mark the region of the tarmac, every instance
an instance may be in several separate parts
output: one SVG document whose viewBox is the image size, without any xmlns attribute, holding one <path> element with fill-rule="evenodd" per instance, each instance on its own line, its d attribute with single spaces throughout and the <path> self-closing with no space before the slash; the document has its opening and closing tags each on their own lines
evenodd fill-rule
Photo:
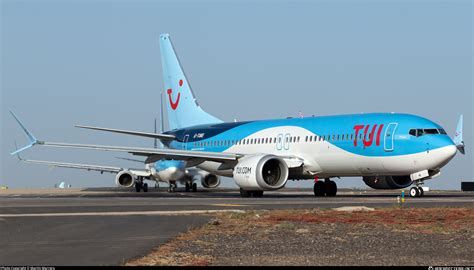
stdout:
<svg viewBox="0 0 474 270">
<path fill-rule="evenodd" d="M 31 266 L 46 265 L 119 265 L 130 259 L 145 255 L 154 248 L 166 242 L 191 228 L 205 224 L 211 219 L 210 214 L 214 212 L 303 208 L 336 208 L 350 206 L 363 206 L 372 208 L 397 206 L 401 191 L 339 190 L 337 197 L 315 197 L 310 189 L 286 189 L 267 193 L 261 198 L 241 198 L 237 189 L 200 190 L 196 193 L 186 192 L 167 193 L 164 189 L 151 189 L 146 193 L 135 193 L 131 189 L 115 188 L 89 188 L 87 189 L 50 189 L 0 190 L 0 265 L 27 265 Z M 474 207 L 474 192 L 446 191 L 430 191 L 422 198 L 405 198 L 405 207 Z"/>
</svg>

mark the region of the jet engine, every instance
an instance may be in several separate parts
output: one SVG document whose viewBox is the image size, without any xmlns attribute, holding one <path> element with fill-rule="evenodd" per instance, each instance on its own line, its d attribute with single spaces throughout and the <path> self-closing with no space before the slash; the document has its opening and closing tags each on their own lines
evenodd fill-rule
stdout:
<svg viewBox="0 0 474 270">
<path fill-rule="evenodd" d="M 219 186 L 220 184 L 220 177 L 214 174 L 207 174 L 201 178 L 201 185 L 206 188 L 215 188 Z"/>
<path fill-rule="evenodd" d="M 238 186 L 246 190 L 274 190 L 282 188 L 287 183 L 289 172 L 286 162 L 277 156 L 271 155 L 255 155 L 253 156 L 247 157 L 240 159 L 236 166 L 234 167 L 233 176 Z"/>
<path fill-rule="evenodd" d="M 409 175 L 407 176 L 367 176 L 363 177 L 363 181 L 364 181 L 366 185 L 374 189 L 399 189 L 407 187 L 411 185 L 412 181 Z"/>
<path fill-rule="evenodd" d="M 135 175 L 128 171 L 126 171 L 125 170 L 120 172 L 116 175 L 116 183 L 118 186 L 127 187 L 131 187 L 134 185 L 134 181 Z"/>
</svg>

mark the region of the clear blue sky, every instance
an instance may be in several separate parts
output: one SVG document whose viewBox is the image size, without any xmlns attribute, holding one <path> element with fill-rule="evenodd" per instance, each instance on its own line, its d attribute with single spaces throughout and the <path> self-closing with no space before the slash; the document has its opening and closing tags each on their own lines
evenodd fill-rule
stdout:
<svg viewBox="0 0 474 270">
<path fill-rule="evenodd" d="M 152 141 L 148 139 L 82 130 L 72 127 L 76 124 L 86 124 L 117 128 L 152 131 L 154 117 L 159 116 L 159 91 L 163 88 L 159 50 L 159 33 L 169 33 L 200 104 L 209 112 L 229 121 L 294 116 L 300 111 L 307 115 L 327 115 L 364 112 L 401 112 L 421 115 L 441 124 L 449 133 L 453 134 L 459 114 L 464 113 L 467 156 L 458 155 L 444 169 L 440 177 L 428 182 L 429 187 L 459 189 L 461 180 L 473 180 L 473 28 L 473 3 L 467 1 L 227 1 L 112 1 L 2 1 L 1 6 L 1 184 L 13 187 L 50 187 L 62 180 L 73 186 L 114 186 L 113 175 L 62 169 L 51 170 L 42 165 L 20 164 L 8 153 L 14 149 L 14 140 L 23 145 L 27 140 L 7 111 L 12 109 L 40 139 L 54 141 L 152 147 Z M 142 167 L 138 164 L 115 159 L 113 153 L 37 147 L 24 152 L 26 158 L 132 167 Z M 340 187 L 348 186 L 363 187 L 362 180 L 345 178 L 337 181 Z M 228 178 L 225 185 L 234 186 Z"/>
</svg>

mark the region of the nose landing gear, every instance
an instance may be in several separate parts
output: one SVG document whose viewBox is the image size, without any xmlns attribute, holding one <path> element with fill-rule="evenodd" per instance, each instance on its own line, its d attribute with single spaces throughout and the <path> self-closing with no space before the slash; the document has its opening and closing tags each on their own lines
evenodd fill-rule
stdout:
<svg viewBox="0 0 474 270">
<path fill-rule="evenodd" d="M 422 187 L 423 183 L 424 182 L 418 181 L 416 183 L 415 181 L 415 186 L 410 189 L 410 196 L 414 198 L 417 197 L 423 197 L 424 195 L 424 191 Z"/>
<path fill-rule="evenodd" d="M 423 197 L 424 195 L 424 191 L 422 187 L 420 186 L 415 186 L 410 189 L 410 196 L 414 198 L 417 197 Z"/>
<path fill-rule="evenodd" d="M 168 192 L 171 193 L 175 192 L 176 184 L 175 182 L 170 182 L 169 185 Z"/>
</svg>

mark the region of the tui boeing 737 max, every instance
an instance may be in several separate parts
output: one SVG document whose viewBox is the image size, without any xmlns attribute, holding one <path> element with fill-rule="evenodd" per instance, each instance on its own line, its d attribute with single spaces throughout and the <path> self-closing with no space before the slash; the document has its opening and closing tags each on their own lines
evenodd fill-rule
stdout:
<svg viewBox="0 0 474 270">
<path fill-rule="evenodd" d="M 45 142 L 38 140 L 18 121 L 30 140 L 30 144 L 14 153 L 21 151 L 35 145 L 123 152 L 146 157 L 147 163 L 165 159 L 183 161 L 186 167 L 196 167 L 216 175 L 232 177 L 240 188 L 241 197 L 261 197 L 264 191 L 276 190 L 284 187 L 288 180 L 297 179 L 315 179 L 314 190 L 315 196 L 335 196 L 337 192 L 337 184 L 330 178 L 343 177 L 361 177 L 365 184 L 376 189 L 399 189 L 411 186 L 410 195 L 417 198 L 423 195 L 422 184 L 427 180 L 439 175 L 441 170 L 455 155 L 458 150 L 464 154 L 464 143 L 462 137 L 462 114 L 460 117 L 454 138 L 450 138 L 441 126 L 430 120 L 415 115 L 394 113 L 374 113 L 238 122 L 224 122 L 203 110 L 198 103 L 173 48 L 168 34 L 162 34 L 160 38 L 160 43 L 167 113 L 170 131 L 162 133 L 153 133 L 84 126 L 79 127 L 91 129 L 160 139 L 167 148 L 161 149 Z"/>
</svg>

